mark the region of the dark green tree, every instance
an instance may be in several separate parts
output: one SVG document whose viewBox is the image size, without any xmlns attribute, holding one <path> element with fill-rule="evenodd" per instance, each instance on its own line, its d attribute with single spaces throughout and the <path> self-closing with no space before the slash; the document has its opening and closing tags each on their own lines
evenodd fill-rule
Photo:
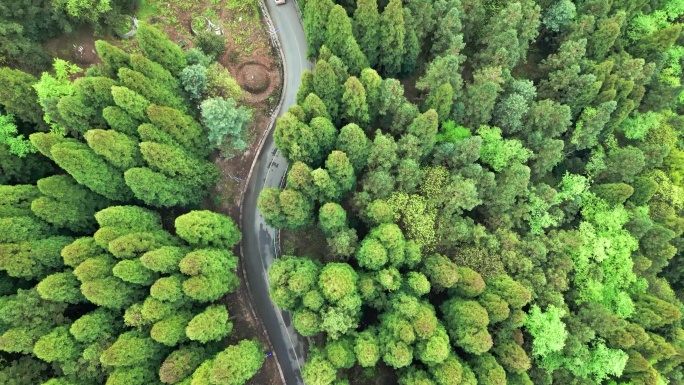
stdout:
<svg viewBox="0 0 684 385">
<path fill-rule="evenodd" d="M 313 57 L 317 56 L 320 49 L 325 43 L 327 36 L 327 26 L 329 15 L 335 4 L 330 0 L 311 0 L 306 2 L 304 9 L 304 29 L 307 40 L 307 56 Z"/>
<path fill-rule="evenodd" d="M 353 15 L 353 32 L 359 47 L 366 57 L 370 67 L 375 67 L 378 61 L 379 29 L 379 22 L 380 18 L 378 10 L 377 0 L 358 0 L 356 3 L 356 9 Z"/>
<path fill-rule="evenodd" d="M 406 30 L 402 4 L 401 0 L 390 0 L 380 16 L 379 31 L 380 29 L 379 48 L 379 66 L 383 74 L 388 77 L 395 76 L 400 72 L 403 58 L 405 42 Z"/>
<path fill-rule="evenodd" d="M 102 40 L 96 40 L 95 45 L 98 55 L 104 63 L 106 72 L 109 77 L 113 78 L 117 75 L 120 68 L 131 68 L 131 59 L 130 55 L 126 53 L 118 47 L 112 45 L 106 41 Z"/>
<path fill-rule="evenodd" d="M 57 164 L 71 175 L 78 183 L 86 186 L 95 192 L 109 199 L 120 201 L 124 201 L 130 199 L 131 195 L 130 189 L 126 188 L 121 172 L 107 162 L 101 157 L 96 154 L 86 145 L 81 143 L 64 142 L 53 145 L 50 151 L 54 159 Z"/>
<path fill-rule="evenodd" d="M 147 58 L 160 64 L 174 75 L 178 75 L 186 65 L 186 59 L 182 49 L 172 42 L 161 32 L 155 28 L 145 23 L 140 23 L 137 30 L 136 36 L 143 52 Z"/>
<path fill-rule="evenodd" d="M 42 114 L 42 110 L 38 102 L 38 95 L 32 85 L 38 83 L 38 79 L 29 73 L 3 66 L 0 70 L 0 81 L 4 86 L 0 92 L 0 103 L 4 108 L 6 112 L 15 116 L 21 120 L 35 124 L 44 125 Z"/>
</svg>

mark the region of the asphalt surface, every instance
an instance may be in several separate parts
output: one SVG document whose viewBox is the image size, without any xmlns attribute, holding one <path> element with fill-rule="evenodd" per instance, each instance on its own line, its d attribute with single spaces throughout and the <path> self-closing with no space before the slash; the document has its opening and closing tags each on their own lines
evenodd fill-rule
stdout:
<svg viewBox="0 0 684 385">
<path fill-rule="evenodd" d="M 262 215 L 257 207 L 257 199 L 262 189 L 268 187 L 278 187 L 285 176 L 287 169 L 287 162 L 276 149 L 271 131 L 258 156 L 252 176 L 248 183 L 243 204 L 243 221 L 242 226 L 243 236 L 244 264 L 251 293 L 259 316 L 263 322 L 282 370 L 287 385 L 304 384 L 301 375 L 301 368 L 305 361 L 306 340 L 294 330 L 290 313 L 280 310 L 271 302 L 269 294 L 268 269 L 276 257 L 274 247 L 275 230 L 266 224 Z M 283 101 L 282 108 L 277 114 L 281 115 L 294 104 L 302 73 L 312 67 L 306 56 L 306 40 L 296 4 L 293 0 L 288 0 L 286 4 L 278 6 L 274 0 L 265 0 L 283 50 L 285 65 Z"/>
</svg>

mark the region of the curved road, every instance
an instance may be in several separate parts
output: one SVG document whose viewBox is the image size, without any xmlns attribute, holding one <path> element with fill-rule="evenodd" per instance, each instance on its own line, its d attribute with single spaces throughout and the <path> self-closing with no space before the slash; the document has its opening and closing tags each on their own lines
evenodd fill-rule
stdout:
<svg viewBox="0 0 684 385">
<path fill-rule="evenodd" d="M 275 230 L 266 224 L 257 207 L 257 200 L 260 192 L 264 187 L 278 187 L 285 176 L 287 168 L 286 160 L 276 151 L 271 131 L 257 157 L 253 173 L 247 185 L 243 206 L 242 230 L 243 234 L 243 258 L 250 289 L 259 316 L 264 324 L 283 373 L 287 385 L 304 384 L 301 375 L 301 367 L 304 363 L 305 353 L 305 339 L 298 334 L 293 327 L 290 314 L 277 308 L 270 300 L 267 270 L 275 259 L 274 240 Z M 296 4 L 293 0 L 289 0 L 285 5 L 277 6 L 273 0 L 264 0 L 276 30 L 283 51 L 285 72 L 282 109 L 277 113 L 281 115 L 294 104 L 302 73 L 312 67 L 306 57 L 306 40 Z"/>
</svg>

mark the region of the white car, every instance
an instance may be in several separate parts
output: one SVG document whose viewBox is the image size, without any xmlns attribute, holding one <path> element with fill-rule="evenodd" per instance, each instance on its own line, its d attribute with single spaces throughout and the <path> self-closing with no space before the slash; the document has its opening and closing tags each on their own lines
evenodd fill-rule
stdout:
<svg viewBox="0 0 684 385">
<path fill-rule="evenodd" d="M 277 5 L 281 5 L 286 3 L 286 0 L 274 0 Z"/>
</svg>

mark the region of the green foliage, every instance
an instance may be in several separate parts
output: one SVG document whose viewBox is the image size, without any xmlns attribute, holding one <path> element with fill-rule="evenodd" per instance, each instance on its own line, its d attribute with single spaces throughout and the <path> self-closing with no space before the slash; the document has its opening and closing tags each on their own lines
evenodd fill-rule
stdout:
<svg viewBox="0 0 684 385">
<path fill-rule="evenodd" d="M 73 322 L 70 327 L 69 331 L 76 340 L 83 343 L 90 343 L 95 342 L 99 337 L 111 335 L 116 331 L 115 323 L 116 319 L 115 314 L 105 309 L 100 308 L 92 312 L 85 314 Z"/>
<path fill-rule="evenodd" d="M 178 205 L 197 205 L 218 176 L 216 167 L 204 159 L 211 150 L 200 123 L 182 112 L 186 107 L 177 76 L 186 63 L 181 50 L 143 24 L 138 32 L 143 53 L 130 56 L 104 41 L 96 44 L 105 65 L 88 71 L 85 77 L 72 81 L 80 68 L 57 59 L 54 74 L 44 73 L 40 81 L 20 72 L 0 71 L 8 89 L 31 104 L 1 95 L 3 133 L 0 155 L 1 182 L 11 184 L 0 187 L 0 226 L 4 227 L 0 241 L 0 349 L 12 355 L 0 369 L 0 382 L 9 384 L 40 383 L 69 385 L 102 383 L 127 385 L 190 382 L 193 371 L 216 350 L 215 342 L 224 338 L 233 328 L 224 307 L 207 304 L 238 288 L 237 258 L 226 250 L 240 241 L 240 232 L 231 219 L 207 211 L 170 215 Z M 253 345 L 226 358 L 219 355 L 212 363 L 213 383 L 243 383 L 255 374 L 265 359 L 261 346 Z M 61 168 L 52 176 L 45 175 L 43 154 Z M 161 215 L 133 204 L 173 207 Z M 32 133 L 30 143 L 22 136 L 46 128 L 42 121 L 52 124 L 52 133 Z M 219 92 L 233 92 L 227 82 L 212 83 Z M 177 216 L 177 229 L 162 230 L 162 216 L 166 225 Z M 31 355 L 51 365 L 49 369 L 19 355 Z M 67 9 L 77 18 L 88 17 L 80 7 Z M 33 108 L 34 121 L 24 117 L 22 107 Z M 86 3 L 59 2 L 60 6 L 81 6 Z M 20 170 L 31 171 L 34 175 L 16 176 Z M 125 4 L 117 2 L 113 11 L 119 12 Z M 22 158 L 10 153 L 22 147 Z M 91 235 L 74 240 L 69 234 Z M 99 12 L 95 3 L 87 10 Z M 173 355 L 169 347 L 180 345 Z M 151 105 L 151 101 L 174 107 Z M 307 302 L 314 307 L 315 297 Z"/>
<path fill-rule="evenodd" d="M 204 359 L 206 354 L 204 349 L 200 347 L 189 345 L 175 350 L 165 358 L 159 369 L 159 378 L 162 382 L 172 384 L 179 383 L 183 380 L 190 377 L 193 371 L 201 364 Z"/>
<path fill-rule="evenodd" d="M 319 273 L 319 267 L 311 260 L 289 256 L 284 256 L 276 260 L 269 271 L 269 278 L 272 298 L 275 303 L 286 309 L 295 309 L 300 298 L 315 289 Z"/>
<path fill-rule="evenodd" d="M 140 121 L 144 121 L 147 119 L 145 111 L 150 104 L 149 101 L 139 94 L 125 87 L 112 86 L 112 95 L 115 103 L 119 107 L 133 119 Z M 119 123 L 120 117 L 112 116 L 109 120 L 117 122 L 114 127 L 125 124 L 127 123 Z M 114 112 L 114 114 L 120 114 L 120 112 Z"/>
<path fill-rule="evenodd" d="M 131 135 L 138 135 L 138 130 L 139 122 L 132 117 L 127 111 L 117 106 L 107 106 L 102 111 L 102 115 L 106 122 L 112 129 L 124 134 Z"/>
<path fill-rule="evenodd" d="M 368 60 L 370 66 L 374 67 L 378 60 L 379 28 L 379 20 L 378 5 L 376 0 L 361 0 L 356 2 L 356 9 L 353 15 L 352 25 L 353 29 L 353 33 L 360 48 Z"/>
<path fill-rule="evenodd" d="M 237 226 L 230 217 L 204 210 L 200 211 L 196 210 L 176 218 L 175 225 L 178 236 L 192 245 L 203 247 L 212 247 L 224 249 L 230 249 L 240 241 L 241 235 Z"/>
<path fill-rule="evenodd" d="M 273 226 L 284 227 L 295 229 L 304 227 L 312 223 L 313 217 L 313 204 L 300 192 L 293 190 L 281 190 L 274 188 L 266 188 L 260 193 L 258 201 L 258 208 L 264 215 L 267 222 Z"/>
<path fill-rule="evenodd" d="M 238 107 L 233 99 L 224 99 L 219 97 L 204 100 L 201 105 L 201 113 L 203 123 L 209 131 L 208 136 L 209 141 L 213 146 L 221 151 L 223 156 L 227 157 L 234 151 L 243 152 L 249 145 L 247 137 L 249 124 L 251 123 L 252 113 L 247 107 L 243 106 Z"/>
<path fill-rule="evenodd" d="M 359 74 L 362 70 L 368 66 L 368 61 L 353 36 L 351 20 L 342 6 L 336 4 L 330 11 L 326 25 L 326 30 L 325 46 L 329 49 L 332 54 L 337 56 L 347 64 L 352 74 Z"/>
<path fill-rule="evenodd" d="M 112 130 L 106 130 L 94 129 L 86 132 L 84 136 L 90 148 L 97 154 L 103 157 L 114 166 L 123 170 L 142 165 L 142 158 L 138 146 L 139 142 L 135 139 L 122 133 Z"/>
<path fill-rule="evenodd" d="M 221 59 L 226 50 L 226 42 L 225 38 L 212 32 L 203 32 L 196 35 L 195 40 L 195 44 L 202 52 L 210 57 L 215 60 Z"/>
<path fill-rule="evenodd" d="M 333 302 L 337 302 L 347 296 L 352 294 L 357 290 L 356 285 L 358 278 L 358 276 L 354 270 L 347 264 L 341 263 L 327 264 L 321 271 L 318 281 L 318 285 L 324 297 L 328 300 Z"/>
<path fill-rule="evenodd" d="M 682 92 L 681 2 L 528 0 L 351 1 L 301 0 L 310 60 L 318 65 L 304 73 L 294 106 L 277 122 L 274 140 L 290 166 L 285 190 L 264 189 L 257 204 L 269 224 L 284 228 L 285 248 L 299 251 L 306 257 L 276 259 L 269 274 L 272 301 L 292 313 L 292 324 L 301 334 L 324 343 L 310 353 L 302 375 L 308 384 L 397 383 L 402 385 L 547 384 L 661 384 L 681 381 L 681 320 L 683 203 Z M 228 250 L 240 240 L 236 225 L 211 212 L 184 213 L 200 205 L 220 174 L 207 159 L 216 144 L 184 97 L 203 98 L 240 101 L 243 91 L 217 59 L 226 47 L 221 35 L 198 36 L 196 44 L 213 58 L 195 49 L 186 54 L 148 24 L 138 30 L 140 53 L 130 55 L 106 42 L 95 43 L 103 63 L 78 76 L 78 68 L 62 60 L 40 78 L 9 68 L 0 69 L 1 138 L 0 159 L 0 263 L 0 349 L 4 351 L 0 384 L 194 384 L 245 383 L 265 360 L 262 349 L 237 349 L 213 357 L 231 327 L 224 305 L 210 304 L 238 287 L 237 260 Z M 17 1 L 0 4 L 0 62 L 40 73 L 48 62 L 40 41 L 75 28 L 82 19 L 105 32 L 134 7 L 133 1 Z M 214 118 L 237 134 L 220 142 L 221 148 L 246 145 L 247 120 Z M 113 203 L 165 208 L 159 214 Z M 323 232 L 327 246 L 313 240 Z"/>
<path fill-rule="evenodd" d="M 192 314 L 188 312 L 179 312 L 157 322 L 153 325 L 150 331 L 150 337 L 154 340 L 166 346 L 175 346 L 186 340 L 185 329 L 189 321 L 192 317 Z"/>
<path fill-rule="evenodd" d="M 325 42 L 328 18 L 334 4 L 329 0 L 310 0 L 312 1 L 307 1 L 303 11 L 304 15 L 304 29 L 307 40 L 307 55 L 312 56 L 316 55 Z"/>
<path fill-rule="evenodd" d="M 140 257 L 141 263 L 150 270 L 162 273 L 170 273 L 178 270 L 178 264 L 185 255 L 185 250 L 182 248 L 174 246 L 164 246 L 157 249 L 147 252 Z"/>
<path fill-rule="evenodd" d="M 78 184 L 74 179 L 67 175 L 57 175 L 39 180 L 37 186 L 43 195 L 31 202 L 31 210 L 36 216 L 57 227 L 70 229 L 75 232 L 88 232 L 93 230 L 95 224 L 94 213 L 109 203 L 107 200 Z"/>
<path fill-rule="evenodd" d="M 200 99 L 207 86 L 206 66 L 195 64 L 184 68 L 179 76 L 182 85 L 185 90 L 190 96 L 193 99 Z"/>
<path fill-rule="evenodd" d="M 532 156 L 532 152 L 524 147 L 521 142 L 515 139 L 504 139 L 501 135 L 501 130 L 497 127 L 492 127 L 482 126 L 477 130 L 477 134 L 482 137 L 483 143 L 480 152 L 480 156 L 483 162 L 489 165 L 494 171 L 500 171 L 505 167 L 514 162 L 524 163 Z"/>
<path fill-rule="evenodd" d="M 135 284 L 149 286 L 156 280 L 156 275 L 142 265 L 139 259 L 134 259 L 132 260 L 124 260 L 117 263 L 112 270 L 112 274 L 124 281 Z"/>
<path fill-rule="evenodd" d="M 187 111 L 187 105 L 185 100 L 175 88 L 177 83 L 173 81 L 174 85 L 165 84 L 164 80 L 159 80 L 151 78 L 138 71 L 131 70 L 127 68 L 121 68 L 118 73 L 118 76 L 122 85 L 138 93 L 151 102 L 157 104 L 171 107 L 185 111 Z"/>
<path fill-rule="evenodd" d="M 100 360 L 103 365 L 117 367 L 129 366 L 138 364 L 139 365 L 153 357 L 159 351 L 159 345 L 149 338 L 142 336 L 139 332 L 133 331 L 122 333 L 113 344 L 102 353 Z"/>
<path fill-rule="evenodd" d="M 186 206 L 198 204 L 207 191 L 200 191 L 196 188 L 180 180 L 169 177 L 162 173 L 156 172 L 148 168 L 143 167 L 129 169 L 124 174 L 125 181 L 136 197 L 149 205 L 159 207 Z"/>
<path fill-rule="evenodd" d="M 445 256 L 439 254 L 435 254 L 424 259 L 424 272 L 430 280 L 432 286 L 439 290 L 447 289 L 452 287 L 459 281 L 458 267 Z"/>
<path fill-rule="evenodd" d="M 174 108 L 154 105 L 150 105 L 146 111 L 151 123 L 190 153 L 203 157 L 207 156 L 211 151 L 205 134 L 200 124 L 193 118 Z M 165 144 L 175 144 L 162 141 L 156 140 Z"/>
<path fill-rule="evenodd" d="M 242 100 L 244 96 L 244 92 L 236 81 L 231 75 L 229 71 L 219 63 L 213 63 L 206 70 L 207 83 L 206 96 L 212 98 L 221 97 L 225 99 L 232 99 L 238 102 Z"/>
<path fill-rule="evenodd" d="M 99 56 L 105 64 L 105 68 L 109 76 L 112 77 L 116 76 L 120 68 L 131 68 L 130 56 L 118 47 L 114 46 L 103 40 L 97 40 L 95 43 L 95 47 Z"/>
<path fill-rule="evenodd" d="M 85 301 L 84 300 L 79 288 L 80 283 L 75 276 L 72 271 L 66 270 L 67 271 L 60 272 L 47 276 L 36 285 L 36 289 L 43 299 L 60 302 L 75 304 Z"/>
<path fill-rule="evenodd" d="M 401 1 L 395 0 L 391 0 L 380 15 L 379 26 L 379 66 L 385 76 L 393 76 L 399 73 L 401 69 L 402 57 L 405 45 L 406 28 Z"/>
<path fill-rule="evenodd" d="M 65 362 L 76 358 L 79 352 L 77 344 L 69 332 L 69 327 L 65 325 L 56 328 L 36 341 L 33 352 L 37 357 L 47 362 Z"/>
<path fill-rule="evenodd" d="M 185 332 L 188 338 L 203 343 L 210 341 L 219 341 L 230 333 L 233 327 L 232 322 L 228 322 L 228 313 L 224 306 L 209 306 L 202 312 L 196 315 L 187 325 Z"/>
<path fill-rule="evenodd" d="M 304 367 L 302 369 L 302 378 L 306 383 L 314 385 L 328 385 L 333 383 L 336 378 L 336 370 L 332 363 L 326 359 L 325 355 L 321 353 L 311 355 Z"/>
<path fill-rule="evenodd" d="M 102 278 L 95 278 L 91 280 L 87 280 L 81 279 L 82 283 L 81 290 L 84 296 L 91 302 L 99 306 L 112 309 L 121 309 L 131 305 L 139 298 L 142 293 L 133 285 L 126 283 L 118 278 L 110 276 Z"/>
<path fill-rule="evenodd" d="M 486 310 L 475 301 L 453 299 L 442 304 L 442 310 L 445 315 L 445 320 L 449 334 L 455 344 L 471 354 L 479 355 L 488 351 L 493 345 L 492 338 L 486 328 L 489 323 L 489 318 Z"/>
<path fill-rule="evenodd" d="M 16 217 L 7 219 L 11 219 L 19 223 L 12 223 L 5 227 L 9 237 L 15 236 L 15 239 L 7 239 L 3 240 L 18 243 L 6 243 L 0 244 L 0 250 L 3 258 L 0 267 L 7 272 L 9 276 L 27 279 L 40 279 L 58 270 L 62 265 L 59 256 L 59 250 L 66 245 L 70 243 L 73 239 L 66 237 L 47 237 L 43 239 L 27 239 L 26 236 L 19 238 L 19 234 L 13 226 L 25 226 L 20 230 L 36 230 L 29 226 L 33 223 L 21 221 L 21 219 L 30 217 Z"/>
<path fill-rule="evenodd" d="M 533 337 L 532 353 L 537 357 L 545 357 L 553 352 L 557 352 L 563 349 L 568 334 L 565 324 L 561 319 L 566 313 L 563 309 L 559 309 L 552 305 L 548 306 L 547 310 L 543 313 L 538 305 L 533 305 L 528 313 L 525 323 L 526 328 Z"/>
<path fill-rule="evenodd" d="M 160 64 L 174 75 L 178 75 L 186 65 L 186 60 L 182 49 L 172 42 L 161 32 L 155 28 L 145 23 L 140 22 L 138 27 L 136 35 L 141 48 L 146 57 L 151 60 Z"/>
<path fill-rule="evenodd" d="M 230 346 L 216 355 L 209 373 L 210 383 L 217 385 L 240 385 L 244 383 L 255 375 L 264 363 L 265 357 L 261 344 L 252 340 L 242 340 L 236 345 Z"/>
<path fill-rule="evenodd" d="M 353 76 L 348 78 L 344 85 L 344 92 L 341 99 L 341 114 L 345 121 L 352 123 L 355 123 L 361 126 L 366 126 L 370 119 L 368 112 L 368 106 L 366 102 L 366 95 L 365 90 L 359 79 Z"/>
<path fill-rule="evenodd" d="M 553 31 L 558 32 L 576 17 L 576 8 L 574 3 L 568 0 L 559 0 L 549 7 L 544 14 L 542 22 L 547 28 Z"/>
<path fill-rule="evenodd" d="M 0 144 L 8 145 L 10 154 L 19 156 L 21 158 L 26 157 L 27 154 L 35 153 L 38 151 L 30 141 L 25 139 L 23 135 L 19 134 L 12 115 L 0 115 Z"/>
<path fill-rule="evenodd" d="M 38 83 L 38 79 L 29 73 L 3 66 L 0 70 L 0 80 L 4 86 L 0 92 L 0 103 L 4 108 L 6 113 L 16 116 L 18 119 L 35 124 L 41 124 L 43 120 L 41 111 L 41 107 L 38 103 L 38 95 L 33 87 L 34 84 Z"/>
</svg>

